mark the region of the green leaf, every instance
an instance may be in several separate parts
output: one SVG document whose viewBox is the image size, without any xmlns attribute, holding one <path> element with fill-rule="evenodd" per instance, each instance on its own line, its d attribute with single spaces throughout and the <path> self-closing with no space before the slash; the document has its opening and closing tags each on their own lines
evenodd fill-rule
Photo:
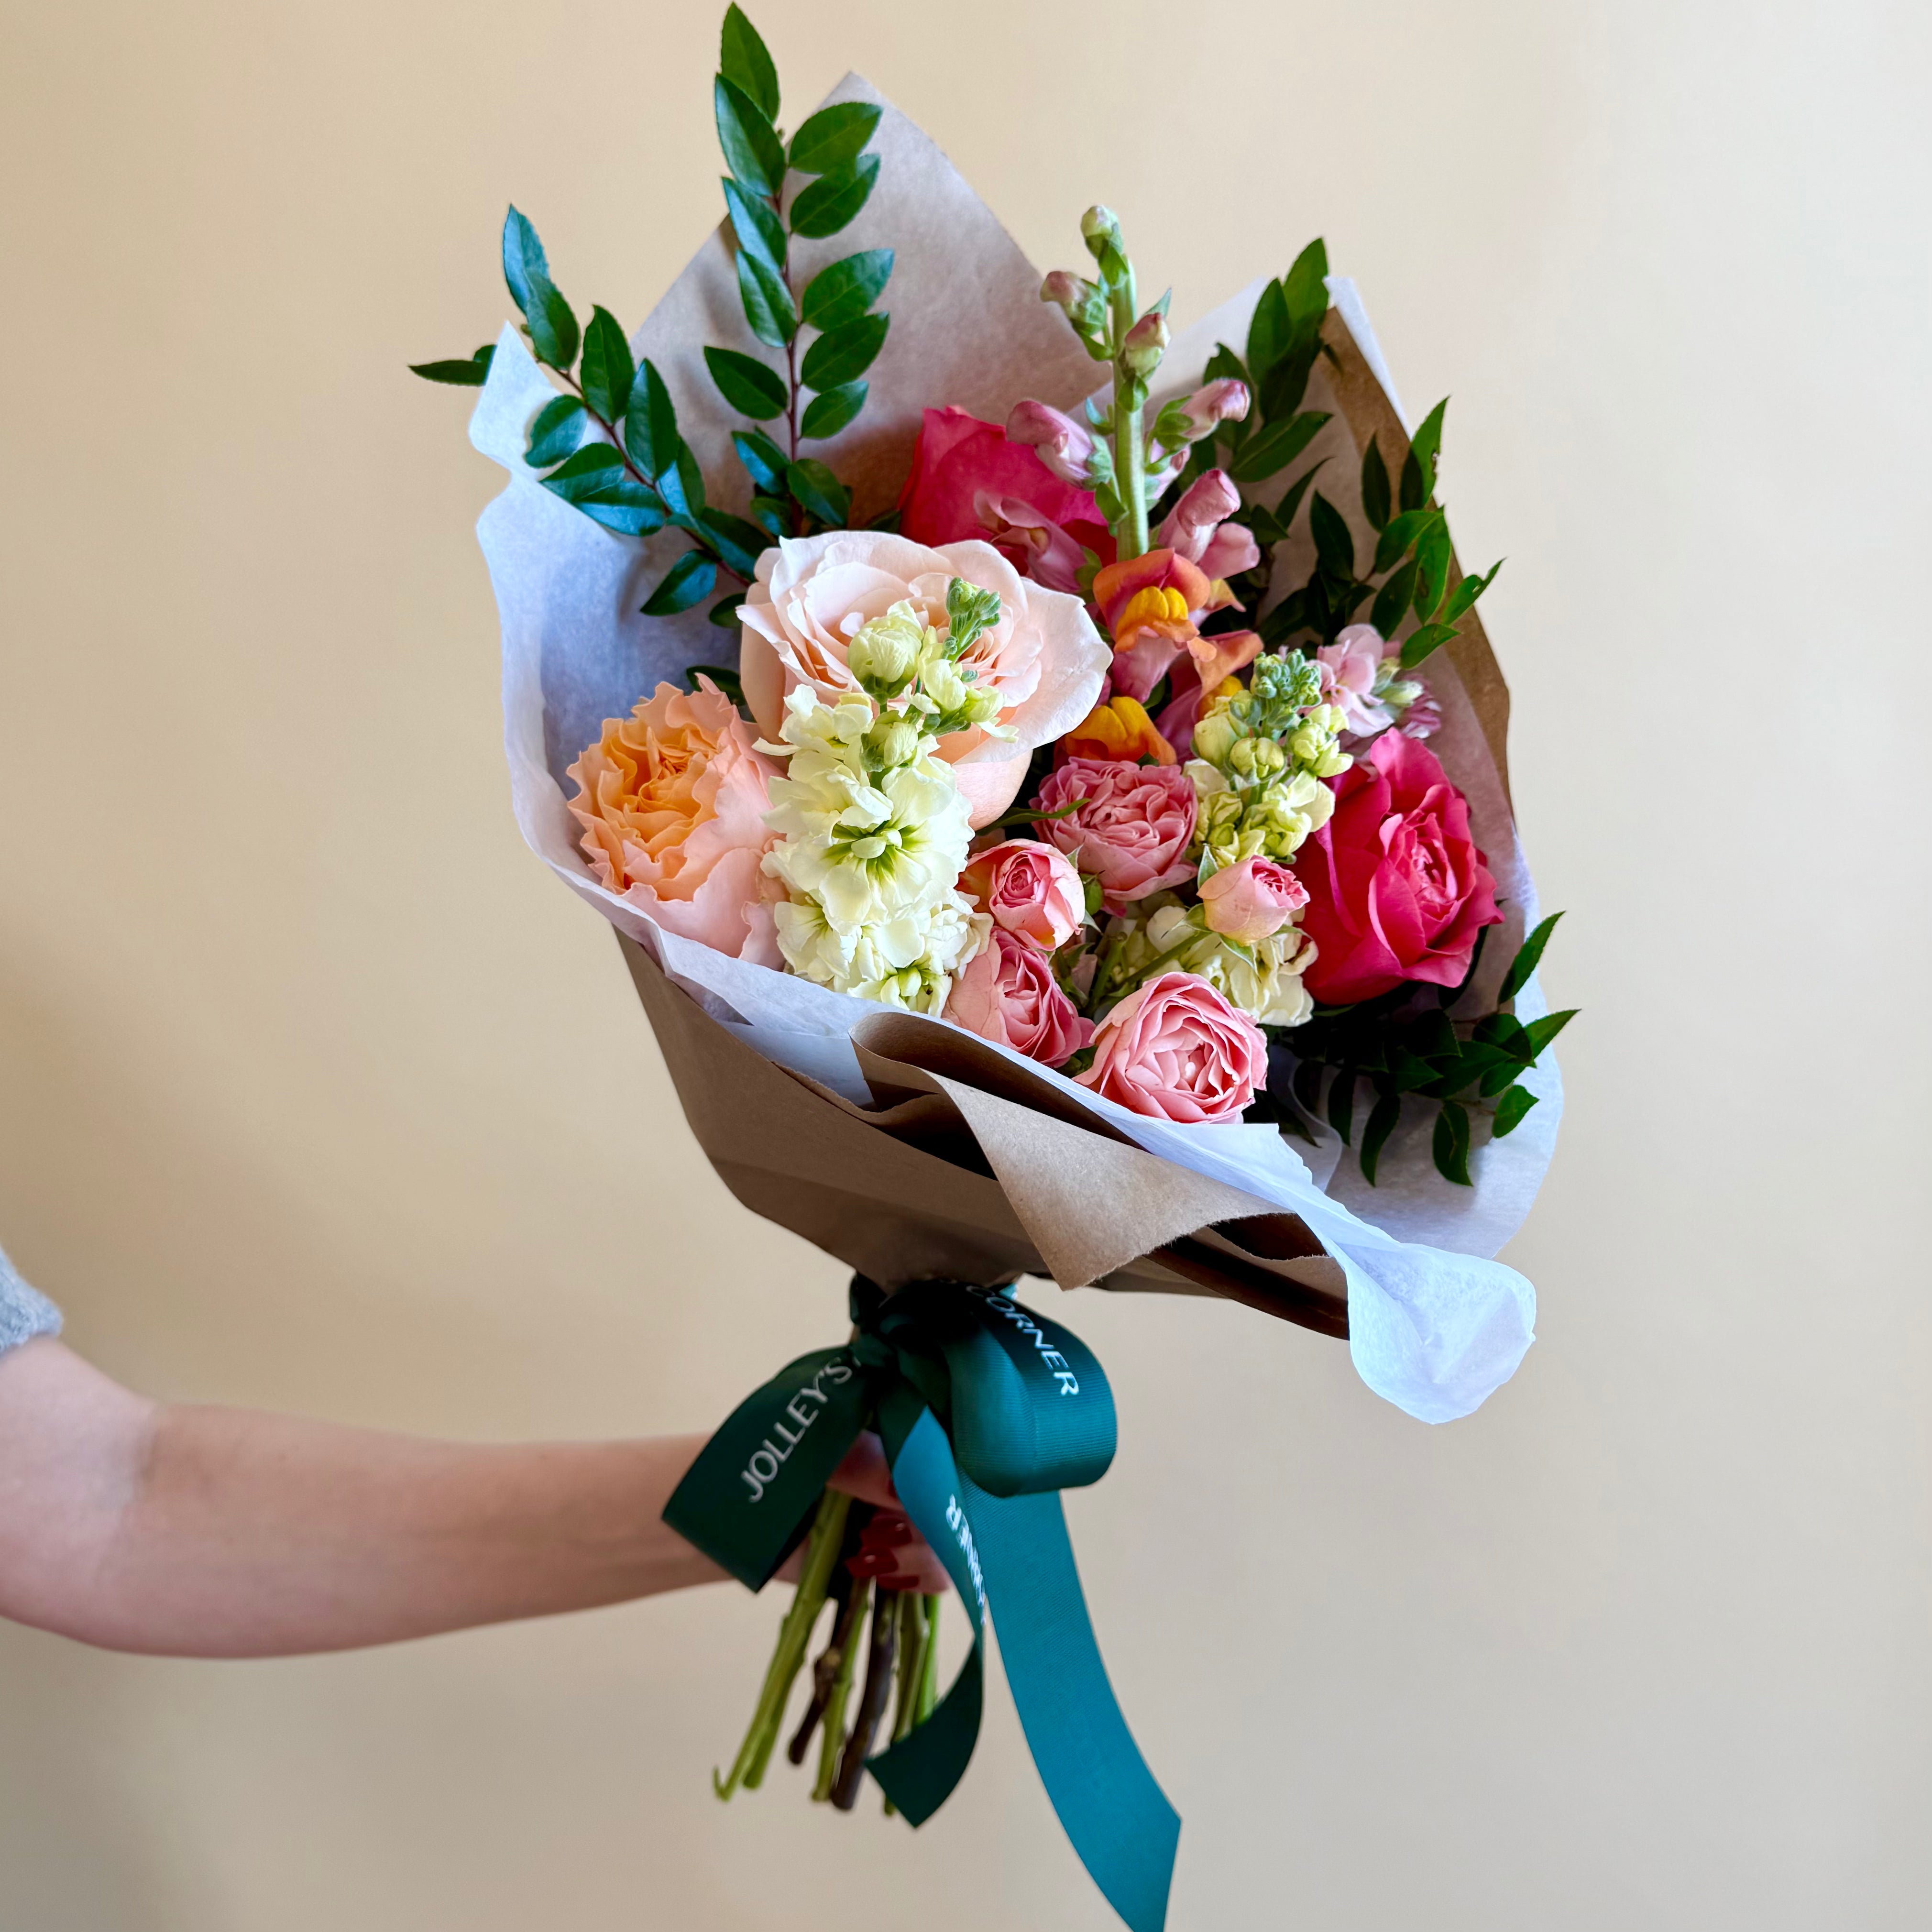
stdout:
<svg viewBox="0 0 1932 1932">
<path fill-rule="evenodd" d="M 883 248 L 861 251 L 836 261 L 816 274 L 805 288 L 800 306 L 803 322 L 823 330 L 832 331 L 862 316 L 882 292 L 893 269 L 894 250 Z"/>
<path fill-rule="evenodd" d="M 1300 505 L 1321 468 L 1328 459 L 1320 460 L 1290 485 L 1274 513 L 1284 536 L 1291 532 Z"/>
<path fill-rule="evenodd" d="M 688 445 L 681 443 L 672 468 L 659 482 L 659 490 L 668 497 L 675 490 L 683 517 L 695 520 L 706 508 L 706 494 L 703 476 L 694 456 Z"/>
<path fill-rule="evenodd" d="M 1528 1049 L 1526 1028 L 1511 1015 L 1498 1012 L 1486 1016 L 1474 1026 L 1474 1040 L 1486 1045 L 1492 1045 L 1519 1058 L 1526 1066 L 1534 1059 Z"/>
<path fill-rule="evenodd" d="M 750 194 L 734 179 L 726 178 L 722 182 L 728 209 L 740 248 L 757 256 L 773 274 L 783 277 L 788 253 L 785 233 L 777 214 L 768 203 Z"/>
<path fill-rule="evenodd" d="M 580 442 L 586 418 L 583 404 L 574 397 L 560 394 L 538 410 L 530 426 L 525 459 L 530 468 L 548 469 L 574 454 Z"/>
<path fill-rule="evenodd" d="M 708 508 L 700 511 L 695 520 L 726 567 L 748 583 L 754 578 L 758 557 L 769 545 L 766 532 L 757 526 L 736 517 Z"/>
<path fill-rule="evenodd" d="M 1382 1091 L 1365 1126 L 1359 1161 L 1363 1175 L 1371 1186 L 1375 1185 L 1380 1156 L 1387 1141 L 1399 1122 L 1401 1106 L 1400 1095 L 1393 1091 Z"/>
<path fill-rule="evenodd" d="M 580 380 L 588 407 L 608 422 L 614 423 L 626 407 L 635 372 L 629 349 L 621 327 L 602 305 L 594 307 L 591 319 L 584 332 Z"/>
<path fill-rule="evenodd" d="M 1452 548 L 1445 518 L 1438 512 L 1418 537 L 1415 553 L 1418 570 L 1414 605 L 1418 620 L 1426 623 L 1435 617 L 1444 600 L 1452 557 Z"/>
<path fill-rule="evenodd" d="M 1514 998 L 1534 971 L 1552 933 L 1563 915 L 1560 911 L 1543 920 L 1527 937 L 1507 970 L 1498 992 L 1498 1003 L 1507 1002 Z"/>
<path fill-rule="evenodd" d="M 811 514 L 828 527 L 844 527 L 850 514 L 850 494 L 826 464 L 812 459 L 801 459 L 790 464 L 788 482 L 790 496 Z"/>
<path fill-rule="evenodd" d="M 827 172 L 802 189 L 792 203 L 790 224 L 794 235 L 820 239 L 842 230 L 860 211 L 871 194 L 880 169 L 879 157 L 868 154 Z"/>
<path fill-rule="evenodd" d="M 804 386 L 819 392 L 840 388 L 862 376 L 876 358 L 886 338 L 890 325 L 890 316 L 872 313 L 819 336 L 806 350 L 800 372 Z"/>
<path fill-rule="evenodd" d="M 1402 512 L 1391 519 L 1379 535 L 1372 571 L 1378 575 L 1388 571 L 1402 557 L 1438 513 L 1432 510 L 1423 508 Z"/>
<path fill-rule="evenodd" d="M 440 360 L 409 366 L 412 372 L 426 380 L 450 385 L 479 387 L 486 381 L 494 356 L 494 344 L 486 344 L 479 347 L 470 358 Z"/>
<path fill-rule="evenodd" d="M 765 364 L 739 352 L 708 346 L 704 350 L 704 359 L 716 386 L 729 406 L 754 420 L 768 419 L 783 414 L 790 399 L 784 377 Z"/>
<path fill-rule="evenodd" d="M 1317 331 L 1330 304 L 1324 280 L 1329 270 L 1324 242 L 1319 237 L 1305 247 L 1282 281 L 1286 308 L 1298 335 L 1308 336 Z"/>
<path fill-rule="evenodd" d="M 1538 1102 L 1538 1097 L 1520 1086 L 1511 1085 L 1503 1092 L 1496 1111 L 1492 1132 L 1495 1138 L 1501 1138 L 1511 1132 Z"/>
<path fill-rule="evenodd" d="M 1470 1121 L 1466 1109 L 1454 1101 L 1444 1101 L 1437 1119 L 1432 1139 L 1432 1156 L 1438 1170 L 1452 1184 L 1466 1186 L 1472 1185 L 1468 1166 L 1470 1142 Z"/>
<path fill-rule="evenodd" d="M 1455 1060 L 1461 1052 L 1461 1043 L 1448 1016 L 1439 1008 L 1416 1021 L 1408 1030 L 1408 1044 L 1423 1058 L 1439 1062 Z"/>
<path fill-rule="evenodd" d="M 1524 1028 L 1528 1047 L 1533 1060 L 1542 1053 L 1580 1010 L 1567 1010 L 1532 1021 Z"/>
<path fill-rule="evenodd" d="M 620 534 L 636 536 L 649 535 L 663 527 L 666 521 L 664 509 L 644 486 L 628 476 L 619 476 L 602 487 L 587 491 L 572 500 L 576 507 L 593 520 Z"/>
<path fill-rule="evenodd" d="M 530 316 L 532 283 L 550 281 L 546 254 L 532 224 L 511 204 L 507 214 L 502 237 L 502 264 L 506 284 L 520 314 Z"/>
<path fill-rule="evenodd" d="M 1442 613 L 1443 622 L 1454 622 L 1471 609 L 1490 586 L 1501 568 L 1503 560 L 1499 560 L 1487 574 L 1462 579 L 1453 591 Z"/>
<path fill-rule="evenodd" d="M 714 112 L 719 141 L 730 173 L 751 193 L 775 198 L 780 191 L 785 168 L 784 153 L 770 118 L 743 89 L 721 74 L 714 83 Z"/>
<path fill-rule="evenodd" d="M 1254 383 L 1259 385 L 1288 349 L 1293 329 L 1292 319 L 1282 286 L 1279 281 L 1270 281 L 1263 291 L 1251 318 L 1246 346 L 1246 361 Z"/>
<path fill-rule="evenodd" d="M 792 533 L 791 506 L 788 499 L 754 494 L 749 506 L 750 517 L 775 541 Z"/>
<path fill-rule="evenodd" d="M 851 102 L 825 107 L 808 117 L 794 134 L 790 149 L 790 166 L 801 172 L 821 176 L 856 159 L 872 138 L 883 112 L 878 104 Z"/>
<path fill-rule="evenodd" d="M 1363 456 L 1360 476 L 1360 494 L 1364 515 L 1372 527 L 1379 532 L 1387 526 L 1392 514 L 1390 477 L 1376 439 L 1372 436 Z"/>
<path fill-rule="evenodd" d="M 582 446 L 544 479 L 545 485 L 566 500 L 574 501 L 580 495 L 624 472 L 621 453 L 608 444 L 598 440 Z"/>
<path fill-rule="evenodd" d="M 1453 640 L 1457 634 L 1455 626 L 1444 623 L 1432 623 L 1421 626 L 1401 644 L 1400 655 L 1400 668 L 1406 671 L 1418 668 L 1438 648 Z"/>
<path fill-rule="evenodd" d="M 531 305 L 527 320 L 532 346 L 538 359 L 560 370 L 568 371 L 575 361 L 580 339 L 578 323 L 568 302 L 547 279 L 532 278 L 530 284 Z"/>
<path fill-rule="evenodd" d="M 1479 1091 L 1484 1099 L 1491 1099 L 1508 1088 L 1524 1069 L 1524 1063 L 1518 1056 L 1510 1054 L 1483 1072 L 1479 1084 Z"/>
<path fill-rule="evenodd" d="M 1304 412 L 1275 424 L 1246 440 L 1234 457 L 1228 473 L 1235 481 L 1261 481 L 1277 473 L 1298 456 L 1330 418 L 1326 412 Z"/>
<path fill-rule="evenodd" d="M 686 551 L 676 561 L 641 608 L 644 614 L 659 616 L 672 615 L 690 608 L 710 594 L 716 584 L 716 566 L 710 557 L 695 549 Z"/>
<path fill-rule="evenodd" d="M 1390 1043 L 1388 1056 L 1390 1070 L 1400 1090 L 1415 1092 L 1434 1084 L 1439 1076 L 1436 1067 L 1398 1042 Z"/>
<path fill-rule="evenodd" d="M 754 482 L 761 490 L 783 492 L 788 460 L 776 443 L 762 430 L 735 431 L 731 440 L 740 460 Z"/>
<path fill-rule="evenodd" d="M 1318 562 L 1324 571 L 1352 580 L 1354 558 L 1354 542 L 1341 513 L 1318 491 L 1313 498 L 1310 512 L 1311 529 L 1316 544 Z"/>
<path fill-rule="evenodd" d="M 830 437 L 847 426 L 858 415 L 866 398 L 868 385 L 862 380 L 824 392 L 812 400 L 804 411 L 800 424 L 802 439 L 821 440 Z"/>
<path fill-rule="evenodd" d="M 1390 637 L 1406 615 L 1414 594 L 1417 566 L 1412 558 L 1402 563 L 1385 581 L 1376 595 L 1370 621 L 1384 639 Z"/>
<path fill-rule="evenodd" d="M 1226 378 L 1239 380 L 1250 386 L 1248 370 L 1240 358 L 1226 344 L 1218 343 L 1204 367 L 1203 383 Z M 1233 430 L 1242 425 L 1223 424 L 1223 430 Z"/>
<path fill-rule="evenodd" d="M 772 346 L 782 347 L 790 343 L 796 332 L 798 321 L 790 294 L 784 280 L 749 250 L 740 250 L 736 256 L 736 268 L 742 306 L 748 326 L 756 338 Z"/>
<path fill-rule="evenodd" d="M 735 628 L 740 624 L 740 613 L 745 600 L 746 592 L 733 591 L 718 598 L 707 613 L 707 621 L 721 628 Z M 742 704 L 741 686 L 740 695 L 734 701 Z"/>
<path fill-rule="evenodd" d="M 624 426 L 625 448 L 639 470 L 655 481 L 672 466 L 682 446 L 674 404 L 667 386 L 648 358 L 637 369 L 626 406 Z"/>
<path fill-rule="evenodd" d="M 1419 466 L 1424 501 L 1433 494 L 1448 398 L 1444 398 L 1432 410 L 1412 440 L 1410 453 Z"/>
<path fill-rule="evenodd" d="M 780 110 L 779 83 L 773 61 L 760 34 L 735 2 L 726 10 L 721 31 L 720 68 L 722 74 L 754 103 L 769 121 L 776 122 Z"/>
<path fill-rule="evenodd" d="M 1328 1095 L 1327 1115 L 1330 1124 L 1346 1145 L 1351 1142 L 1354 1095 L 1356 1077 L 1354 1069 L 1344 1066 L 1336 1072 Z"/>
</svg>

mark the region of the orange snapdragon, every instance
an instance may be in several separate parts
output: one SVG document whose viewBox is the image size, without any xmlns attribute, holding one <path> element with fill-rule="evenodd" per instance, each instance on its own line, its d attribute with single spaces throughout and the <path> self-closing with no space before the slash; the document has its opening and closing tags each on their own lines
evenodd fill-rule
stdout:
<svg viewBox="0 0 1932 1932">
<path fill-rule="evenodd" d="M 1099 706 L 1061 740 L 1064 756 L 1138 763 L 1148 758 L 1161 765 L 1173 765 L 1177 760 L 1175 751 L 1160 734 L 1138 699 L 1117 694 Z"/>
</svg>

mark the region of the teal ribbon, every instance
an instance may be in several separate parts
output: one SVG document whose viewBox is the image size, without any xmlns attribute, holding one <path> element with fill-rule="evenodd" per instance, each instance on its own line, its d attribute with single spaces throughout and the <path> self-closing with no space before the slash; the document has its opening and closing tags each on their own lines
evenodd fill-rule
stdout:
<svg viewBox="0 0 1932 1932">
<path fill-rule="evenodd" d="M 1000 1292 L 946 1282 L 914 1282 L 890 1295 L 858 1277 L 852 1288 L 853 1342 L 797 1358 L 740 1405 L 710 1440 L 664 1510 L 665 1522 L 754 1591 L 764 1586 L 805 1534 L 827 1479 L 862 1430 L 878 1428 L 904 1511 L 947 1568 L 973 1626 L 974 1647 L 950 1689 L 927 1720 L 867 1762 L 886 1794 L 915 1826 L 938 1810 L 963 1774 L 978 1735 L 983 1700 L 985 1621 L 994 1618 L 1014 1702 L 1042 1781 L 1077 1855 L 1132 1932 L 1159 1932 L 1163 1924 L 1180 1822 L 1143 1760 L 1114 1697 L 1091 1628 L 1058 1492 L 1096 1481 L 1111 1462 L 1118 1436 L 1112 1396 L 1100 1365 L 1077 1336 Z"/>
</svg>

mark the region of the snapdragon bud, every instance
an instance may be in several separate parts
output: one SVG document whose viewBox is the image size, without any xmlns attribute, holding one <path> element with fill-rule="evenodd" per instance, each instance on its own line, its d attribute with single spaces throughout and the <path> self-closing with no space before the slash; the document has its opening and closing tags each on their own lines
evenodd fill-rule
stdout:
<svg viewBox="0 0 1932 1932">
<path fill-rule="evenodd" d="M 1096 360 L 1106 358 L 1106 301 L 1102 290 L 1070 271 L 1055 271 L 1046 276 L 1041 287 L 1041 298 L 1061 308 L 1071 326 Z"/>
<path fill-rule="evenodd" d="M 1150 377 L 1160 363 L 1171 340 L 1166 317 L 1158 310 L 1150 310 L 1133 325 L 1124 340 L 1121 350 L 1122 359 L 1130 371 L 1144 380 Z"/>
<path fill-rule="evenodd" d="M 1124 253 L 1122 232 L 1116 215 L 1102 204 L 1091 206 L 1082 218 L 1082 234 L 1091 254 L 1099 260 L 1109 246 L 1116 250 Z"/>
</svg>

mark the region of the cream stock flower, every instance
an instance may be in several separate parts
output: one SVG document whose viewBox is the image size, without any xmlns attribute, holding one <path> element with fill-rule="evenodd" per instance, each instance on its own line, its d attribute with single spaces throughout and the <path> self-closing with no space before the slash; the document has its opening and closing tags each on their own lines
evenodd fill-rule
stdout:
<svg viewBox="0 0 1932 1932">
<path fill-rule="evenodd" d="M 748 702 L 768 738 L 780 732 L 787 693 L 807 686 L 830 703 L 860 687 L 848 658 L 851 641 L 862 627 L 905 602 L 926 627 L 944 632 L 948 585 L 955 577 L 998 596 L 998 618 L 974 640 L 959 660 L 959 674 L 974 708 L 991 706 L 992 717 L 941 738 L 936 757 L 951 768 L 976 826 L 989 823 L 1010 806 L 1026 772 L 1029 753 L 1078 724 L 1093 708 L 1112 657 L 1079 599 L 1028 580 L 992 545 L 972 540 L 931 548 L 886 532 L 840 531 L 783 542 L 764 553 L 743 607 L 741 671 Z M 1012 734 L 1007 739 L 986 728 L 995 724 Z"/>
</svg>

